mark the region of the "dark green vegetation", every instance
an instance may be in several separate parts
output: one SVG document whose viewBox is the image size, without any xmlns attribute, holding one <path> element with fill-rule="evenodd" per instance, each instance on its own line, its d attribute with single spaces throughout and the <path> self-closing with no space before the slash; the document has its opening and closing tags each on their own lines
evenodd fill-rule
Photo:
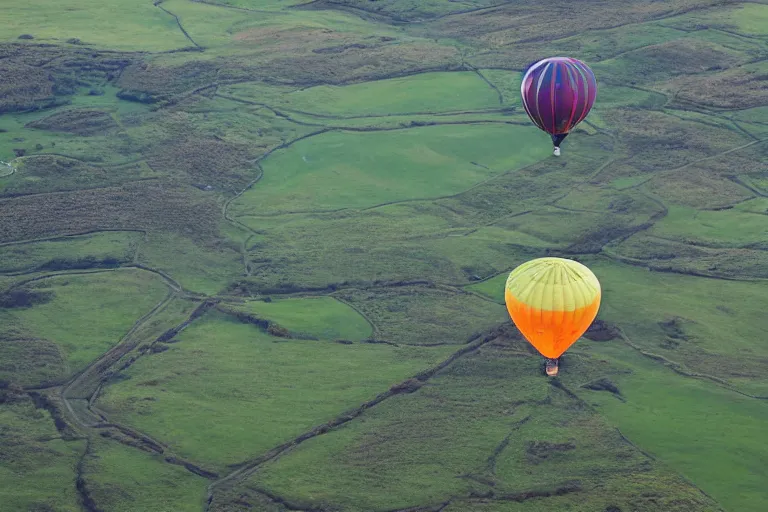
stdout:
<svg viewBox="0 0 768 512">
<path fill-rule="evenodd" d="M 768 275 L 768 4 L 698 0 L 598 2 L 355 0 L 164 0 L 158 1 L 32 0 L 4 7 L 0 15 L 0 407 L 0 504 L 13 510 L 94 511 L 173 510 L 536 512 L 762 511 L 768 499 L 764 428 L 768 418 L 766 279 Z M 503 284 L 510 270 L 527 259 L 548 254 L 577 258 L 593 268 L 605 290 L 599 320 L 563 359 L 560 378 L 542 377 L 539 359 L 510 325 L 503 303 Z M 550 140 L 529 123 L 518 99 L 521 70 L 541 57 L 560 54 L 582 58 L 594 68 L 600 87 L 596 108 L 565 144 L 562 158 L 549 158 Z"/>
</svg>

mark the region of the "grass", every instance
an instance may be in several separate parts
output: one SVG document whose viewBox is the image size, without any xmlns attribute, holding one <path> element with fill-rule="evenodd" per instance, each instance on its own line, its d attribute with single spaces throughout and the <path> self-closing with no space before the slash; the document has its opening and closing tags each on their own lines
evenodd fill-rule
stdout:
<svg viewBox="0 0 768 512">
<path fill-rule="evenodd" d="M 753 249 L 715 249 L 687 244 L 657 237 L 652 235 L 637 234 L 620 243 L 607 245 L 605 252 L 623 258 L 628 258 L 635 263 L 645 265 L 654 270 L 675 272 L 732 279 L 764 278 L 768 269 L 768 254 L 758 246 Z"/>
<path fill-rule="evenodd" d="M 25 194 L 76 190 L 80 188 L 95 188 L 101 186 L 115 185 L 130 181 L 136 181 L 153 176 L 152 171 L 138 162 L 117 167 L 107 168 L 102 167 L 97 163 L 92 164 L 80 161 L 79 159 L 54 155 L 37 154 L 23 157 L 15 160 L 17 172 L 0 184 L 0 191 L 5 195 L 21 195 Z"/>
<path fill-rule="evenodd" d="M 504 294 L 505 284 L 509 274 L 509 272 L 504 272 L 492 278 L 479 283 L 466 286 L 466 289 L 470 290 L 485 296 L 494 301 L 500 304 L 505 304 Z"/>
<path fill-rule="evenodd" d="M 343 86 L 320 86 L 297 90 L 283 95 L 272 106 L 332 116 L 377 116 L 416 113 L 429 113 L 498 108 L 499 102 L 496 93 L 474 72 L 437 73 L 426 73 L 417 75 Z M 259 87 L 251 92 L 250 83 L 231 86 L 229 94 L 246 99 L 260 101 Z"/>
<path fill-rule="evenodd" d="M 446 284 L 459 284 L 494 273 L 507 267 L 511 258 L 523 258 L 532 253 L 538 253 L 554 245 L 528 234 L 508 228 L 482 228 L 473 232 L 473 223 L 450 212 L 451 204 L 446 208 L 420 203 L 397 204 L 362 212 L 341 212 L 308 218 L 296 215 L 269 217 L 243 217 L 248 225 L 260 232 L 248 244 L 252 270 L 252 275 L 246 279 L 255 293 L 269 293 L 301 290 L 326 286 L 332 283 L 369 283 L 373 281 L 429 280 Z M 525 207 L 525 202 L 519 204 L 509 201 L 499 203 L 500 207 Z M 523 189 L 520 194 L 531 193 Z"/>
<path fill-rule="evenodd" d="M 501 172 L 532 163 L 546 155 L 549 149 L 545 144 L 534 144 L 536 131 L 529 127 L 487 125 L 426 127 L 378 133 L 332 132 L 308 138 L 274 154 L 262 163 L 265 173 L 261 182 L 238 199 L 233 205 L 233 213 L 240 215 L 251 213 L 361 208 L 391 201 L 442 196 L 457 193 Z"/>
<path fill-rule="evenodd" d="M 0 429 L 3 439 L 0 473 L 3 483 L 0 487 L 0 499 L 7 510 L 60 510 L 64 512 L 75 512 L 81 510 L 75 485 L 75 471 L 78 460 L 85 448 L 84 440 L 64 440 L 54 427 L 50 414 L 35 407 L 31 400 L 23 398 L 17 401 L 3 403 L 0 407 Z"/>
<path fill-rule="evenodd" d="M 456 501 L 455 510 L 476 509 L 460 496 L 483 496 L 497 500 L 534 490 L 568 494 L 568 483 L 578 479 L 582 491 L 567 501 L 572 506 L 580 501 L 586 510 L 605 510 L 608 506 L 637 507 L 652 485 L 663 510 L 715 510 L 697 491 L 648 460 L 626 443 L 592 411 L 578 405 L 539 376 L 539 360 L 502 342 L 467 357 L 429 381 L 414 394 L 395 397 L 364 413 L 360 420 L 302 444 L 287 455 L 267 464 L 250 479 L 248 486 L 284 496 L 296 508 L 333 507 L 339 510 L 406 508 L 419 504 L 437 505 L 451 499 Z M 534 508 L 540 500 L 549 503 L 549 498 L 522 500 Z"/>
<path fill-rule="evenodd" d="M 658 213 L 661 208 L 642 192 L 634 190 L 618 191 L 614 189 L 601 186 L 582 185 L 555 203 L 558 207 L 567 209 L 575 212 L 596 213 L 611 212 L 638 215 L 652 215 Z"/>
<path fill-rule="evenodd" d="M 764 447 L 752 441 L 759 433 L 768 416 L 765 404 L 757 400 L 741 396 L 704 381 L 684 378 L 633 352 L 612 344 L 589 343 L 591 353 L 630 370 L 612 379 L 626 400 L 622 402 L 606 393 L 580 391 L 579 395 L 596 404 L 598 412 L 642 448 L 662 460 L 667 466 L 690 479 L 715 499 L 727 510 L 758 510 L 766 500 L 766 491 L 763 484 L 765 473 L 762 462 L 767 455 Z"/>
<path fill-rule="evenodd" d="M 643 108 L 651 110 L 657 110 L 664 106 L 667 99 L 664 95 L 651 91 L 642 90 L 610 84 L 599 84 L 598 95 L 599 99 L 593 107 L 595 113 L 599 114 L 601 111 L 628 107 Z M 590 111 L 589 121 L 592 117 Z"/>
<path fill-rule="evenodd" d="M 515 106 L 521 113 L 521 115 L 526 115 L 522 106 L 520 94 L 520 87 L 522 80 L 522 73 L 501 69 L 478 69 L 480 75 L 493 85 L 501 96 L 502 104 L 506 106 Z"/>
<path fill-rule="evenodd" d="M 250 301 L 237 309 L 274 322 L 290 331 L 293 335 L 314 337 L 324 340 L 345 340 L 358 341 L 369 337 L 372 333 L 370 324 L 357 312 L 347 305 L 331 297 L 315 297 L 311 298 L 274 300 L 270 302 Z"/>
<path fill-rule="evenodd" d="M 64 377 L 80 370 L 120 340 L 140 317 L 151 310 L 167 293 L 167 288 L 161 280 L 152 274 L 134 270 L 103 273 L 52 277 L 26 286 L 37 292 L 52 293 L 51 301 L 26 308 L 2 309 L 3 327 L 19 330 L 23 338 L 49 340 L 59 348 L 66 370 L 58 377 Z M 3 373 L 12 380 L 23 379 L 25 375 Z M 122 292 L 116 296 L 114 289 L 118 289 Z"/>
<path fill-rule="evenodd" d="M 619 177 L 613 180 L 609 183 L 610 186 L 618 190 L 622 190 L 634 187 L 643 183 L 649 180 L 650 178 L 644 175 L 638 176 Z"/>
<path fill-rule="evenodd" d="M 184 288 L 194 292 L 212 294 L 222 291 L 228 283 L 242 274 L 243 270 L 242 259 L 235 243 L 225 239 L 207 244 L 200 243 L 186 236 L 174 233 L 153 233 L 148 236 L 148 240 L 139 248 L 138 261 L 143 264 L 166 273 L 179 282 Z M 183 233 L 189 235 L 193 233 Z"/>
<path fill-rule="evenodd" d="M 614 213 L 609 216 L 597 211 L 577 211 L 548 207 L 528 214 L 512 218 L 502 224 L 503 227 L 527 234 L 563 248 L 572 247 L 583 250 L 597 250 L 607 241 L 625 232 L 630 232 L 635 229 L 650 217 L 648 213 L 640 212 L 629 214 Z"/>
<path fill-rule="evenodd" d="M 713 211 L 700 211 L 687 207 L 670 207 L 669 214 L 652 228 L 649 232 L 654 235 L 684 242 L 716 247 L 741 247 L 763 241 L 768 230 L 766 226 L 764 216 L 737 208 L 729 210 Z"/>
<path fill-rule="evenodd" d="M 285 340 L 268 336 L 254 326 L 239 323 L 230 317 L 213 315 L 195 324 L 178 336 L 178 342 L 165 352 L 141 359 L 124 374 L 129 378 L 106 388 L 98 404 L 113 417 L 159 438 L 181 455 L 220 468 L 246 460 L 296 436 L 312 427 L 323 423 L 447 357 L 452 348 L 398 348 L 382 345 L 345 345 L 329 342 Z"/>
<path fill-rule="evenodd" d="M 106 232 L 28 243 L 20 243 L 0 246 L 0 272 L 17 272 L 47 269 L 70 268 L 86 268 L 100 264 L 113 265 L 130 261 L 141 240 L 141 234 L 128 232 Z"/>
<path fill-rule="evenodd" d="M 376 327 L 375 338 L 382 340 L 402 344 L 412 344 L 417 345 L 434 343 L 453 344 L 464 344 L 474 335 L 506 320 L 502 308 L 475 297 L 469 297 L 445 291 L 412 287 L 399 287 L 391 289 L 350 291 L 341 291 L 339 295 L 366 315 Z"/>
<path fill-rule="evenodd" d="M 380 1 L 375 4 L 360 0 L 342 0 L 341 4 L 365 11 L 391 16 L 397 19 L 419 20 L 424 19 L 429 19 L 440 16 L 444 16 L 451 13 L 491 6 L 495 4 L 495 0 L 472 0 L 456 5 L 435 0 L 418 1 L 414 0 L 388 0 Z"/>
<path fill-rule="evenodd" d="M 761 311 L 763 284 L 700 278 L 666 272 L 650 272 L 646 269 L 596 260 L 583 261 L 594 271 L 601 283 L 604 293 L 599 318 L 620 325 L 635 344 L 649 353 L 664 357 L 689 373 L 708 375 L 724 381 L 744 392 L 761 394 L 766 389 L 763 370 L 768 360 L 768 353 L 759 341 L 761 332 L 764 328 Z M 466 287 L 502 304 L 504 286 L 508 273 L 504 272 L 493 279 Z M 748 367 L 744 367 L 744 357 L 752 361 Z M 733 269 L 733 273 L 744 274 L 744 269 Z"/>
<path fill-rule="evenodd" d="M 635 50 L 598 63 L 593 66 L 594 72 L 605 75 L 611 80 L 621 84 L 621 75 L 634 77 L 631 83 L 649 83 L 680 75 L 693 75 L 711 70 L 730 68 L 749 61 L 751 56 L 746 52 L 740 53 L 716 43 L 705 40 L 692 38 L 683 38 Z M 689 58 L 684 63 L 676 59 L 684 53 Z"/>
<path fill-rule="evenodd" d="M 232 40 L 233 28 L 247 25 L 250 21 L 254 22 L 259 19 L 256 15 L 237 10 L 223 9 L 203 3 L 190 2 L 181 0 L 169 0 L 163 2 L 162 7 L 178 16 L 180 22 L 195 43 L 203 47 L 227 46 Z"/>
<path fill-rule="evenodd" d="M 661 199 L 669 203 L 701 209 L 718 209 L 728 208 L 753 198 L 754 194 L 747 188 L 724 177 L 713 176 L 709 169 L 694 168 L 681 171 L 666 173 L 661 173 L 649 182 L 648 189 Z"/>
<path fill-rule="evenodd" d="M 367 23 L 356 16 L 335 11 L 289 10 L 290 4 L 280 3 L 280 12 L 250 12 L 242 10 L 228 9 L 200 2 L 190 2 L 182 0 L 165 0 L 162 7 L 177 15 L 188 34 L 199 45 L 206 48 L 220 49 L 225 48 L 229 54 L 252 50 L 258 50 L 281 45 L 284 41 L 276 41 L 274 37 L 262 38 L 263 31 L 285 34 L 329 30 L 337 33 L 341 36 L 361 34 L 369 35 L 373 32 L 388 33 L 392 31 L 383 26 L 378 32 Z M 314 34 L 315 38 L 322 42 L 322 34 Z M 310 46 L 315 41 L 308 39 Z M 297 50 L 307 51 L 305 47 Z M 271 2 L 272 7 L 279 5 Z"/>
<path fill-rule="evenodd" d="M 556 166 L 547 161 L 518 172 L 506 173 L 457 196 L 437 201 L 415 201 L 390 205 L 358 212 L 344 211 L 319 215 L 277 215 L 240 217 L 249 227 L 258 232 L 249 243 L 252 272 L 246 280 L 252 293 L 296 291 L 342 283 L 368 283 L 375 281 L 428 280 L 445 284 L 459 285 L 492 275 L 507 268 L 515 261 L 544 254 L 546 249 L 575 242 L 591 247 L 621 230 L 630 229 L 636 220 L 628 213 L 614 215 L 568 212 L 539 206 L 567 194 L 579 180 L 594 172 L 594 161 L 573 156 Z M 562 235 L 556 240 L 546 229 L 557 228 Z M 519 216 L 529 210 L 542 210 L 529 216 Z M 648 206 L 636 201 L 640 214 Z M 544 172 L 548 175 L 546 181 L 536 177 Z M 568 224 L 557 224 L 560 219 L 567 219 Z"/>
<path fill-rule="evenodd" d="M 302 4 L 305 0 L 266 0 L 268 1 L 260 0 L 224 0 L 216 3 L 247 9 L 257 9 L 262 12 L 266 10 L 279 10 L 284 8 Z"/>
<path fill-rule="evenodd" d="M 766 5 L 758 3 L 708 7 L 698 0 L 567 6 L 485 1 L 344 0 L 312 3 L 279 0 L 165 1 L 159 4 L 63 0 L 52 7 L 33 0 L 0 13 L 0 161 L 14 161 L 15 173 L 0 172 L 0 301 L 24 306 L 0 309 L 0 488 L 0 505 L 22 510 L 80 510 L 76 472 L 99 510 L 200 510 L 209 483 L 164 458 L 83 429 L 87 443 L 54 430 L 49 413 L 34 407 L 19 386 L 54 385 L 106 352 L 132 328 L 133 350 L 108 369 L 91 370 L 65 393 L 76 415 L 91 418 L 86 406 L 92 397 L 111 423 L 138 430 L 167 444 L 170 451 L 225 477 L 238 465 L 346 412 L 464 348 L 468 340 L 503 325 L 501 338 L 461 357 L 411 393 L 397 394 L 341 426 L 293 447 L 246 479 L 237 476 L 214 488 L 212 509 L 426 510 L 498 512 L 561 510 L 589 512 L 759 510 L 764 501 L 763 402 L 743 395 L 768 396 L 763 280 L 768 276 L 764 221 L 768 188 L 765 136 Z M 504 280 L 515 265 L 549 253 L 580 259 L 594 270 L 604 287 L 600 319 L 621 329 L 629 341 L 579 342 L 564 356 L 559 389 L 541 376 L 540 359 L 516 336 L 503 304 Z M 521 70 L 546 55 L 571 55 L 590 64 L 601 87 L 591 116 L 566 140 L 561 158 L 551 158 L 549 136 L 532 126 L 519 103 Z M 19 279 L 135 260 L 176 280 L 185 289 L 143 324 L 134 324 L 170 291 L 159 276 L 134 269 L 44 278 L 7 293 Z M 222 302 L 164 343 L 156 339 L 187 319 L 206 296 Z M 271 337 L 253 316 L 281 326 L 296 338 Z M 48 391 L 56 408 L 64 405 L 56 388 Z M 110 378 L 97 401 L 94 396 L 104 376 Z"/>
<path fill-rule="evenodd" d="M 0 18 L 0 39 L 7 42 L 15 40 L 22 34 L 31 34 L 38 40 L 46 42 L 62 42 L 75 38 L 81 40 L 83 44 L 129 51 L 158 51 L 182 48 L 189 44 L 179 29 L 174 19 L 150 3 L 122 2 L 115 0 L 104 2 L 92 0 L 66 0 L 51 8 L 44 1 L 34 0 L 23 4 L 17 4 L 5 10 Z"/>
<path fill-rule="evenodd" d="M 575 35 L 552 43 L 555 53 L 564 53 L 580 59 L 589 64 L 608 59 L 618 54 L 639 49 L 651 45 L 661 44 L 681 38 L 681 32 L 665 26 L 657 22 L 648 22 L 635 25 L 630 25 L 612 29 L 591 31 L 587 33 Z M 599 84 L 601 95 L 601 105 L 603 88 Z"/>
<path fill-rule="evenodd" d="M 687 372 L 712 376 L 723 380 L 743 391 L 750 392 L 753 385 L 758 389 L 764 386 L 764 369 L 768 359 L 768 352 L 761 342 L 759 333 L 765 329 L 761 306 L 764 284 L 759 282 L 724 281 L 716 279 L 704 279 L 678 274 L 648 271 L 640 268 L 597 260 L 587 263 L 601 282 L 604 294 L 600 317 L 621 326 L 633 342 L 649 353 L 660 355 L 680 365 Z M 749 365 L 744 365 L 745 357 L 751 361 Z"/>
<path fill-rule="evenodd" d="M 193 236 L 202 243 L 214 244 L 218 237 L 220 208 L 216 203 L 215 196 L 177 182 L 159 181 L 124 184 L 120 186 L 66 192 L 42 196 L 25 196 L 2 200 L 3 206 L 0 210 L 0 239 L 4 242 L 42 238 L 109 229 L 145 230 L 160 234 L 171 233 Z"/>
<path fill-rule="evenodd" d="M 708 10 L 701 12 L 687 14 L 673 20 L 671 25 L 688 28 L 697 25 L 705 24 L 713 29 L 730 31 L 741 35 L 761 37 L 768 37 L 768 30 L 766 30 L 766 21 L 768 21 L 768 9 L 765 5 L 757 4 L 744 4 L 730 7 L 726 9 Z"/>
<path fill-rule="evenodd" d="M 84 469 L 84 476 L 87 480 L 90 495 L 99 506 L 116 512 L 142 510 L 167 510 L 196 512 L 200 510 L 205 498 L 205 488 L 207 481 L 182 467 L 166 463 L 161 456 L 152 455 L 118 443 L 97 439 L 91 446 L 91 452 L 85 460 Z"/>
<path fill-rule="evenodd" d="M 256 154 L 260 154 L 274 147 L 318 130 L 318 127 L 304 126 L 278 116 L 268 109 L 257 105 L 249 105 L 220 96 L 209 99 L 203 98 L 195 102 L 183 116 L 176 117 L 173 124 L 158 118 L 160 127 L 168 126 L 167 131 L 172 133 L 192 131 L 200 134 L 201 138 L 212 133 L 233 144 L 253 146 Z M 252 163 L 247 166 L 252 169 Z"/>
</svg>

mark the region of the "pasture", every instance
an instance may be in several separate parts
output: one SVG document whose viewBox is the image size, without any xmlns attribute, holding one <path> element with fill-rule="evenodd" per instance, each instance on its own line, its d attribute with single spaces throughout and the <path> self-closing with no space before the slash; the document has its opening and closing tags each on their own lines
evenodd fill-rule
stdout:
<svg viewBox="0 0 768 512">
<path fill-rule="evenodd" d="M 767 108 L 768 4 L 717 4 L 705 0 L 547 5 L 525 2 L 415 0 L 163 0 L 155 2 L 30 1 L 0 12 L 0 161 L 0 241 L 0 501 L 15 510 L 389 511 L 760 512 L 768 497 L 762 433 L 768 404 L 766 325 L 768 150 Z M 541 357 L 519 336 L 504 307 L 504 282 L 515 266 L 538 256 L 574 257 L 594 270 L 604 290 L 598 321 L 564 356 L 558 379 L 544 378 Z M 530 123 L 520 103 L 520 79 L 529 64 L 550 55 L 571 55 L 590 64 L 600 84 L 595 108 L 553 158 L 549 137 Z"/>
</svg>

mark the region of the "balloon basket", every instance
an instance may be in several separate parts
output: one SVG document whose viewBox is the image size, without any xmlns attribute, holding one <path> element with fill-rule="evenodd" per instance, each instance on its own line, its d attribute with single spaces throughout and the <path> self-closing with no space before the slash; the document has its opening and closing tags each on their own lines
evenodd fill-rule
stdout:
<svg viewBox="0 0 768 512">
<path fill-rule="evenodd" d="M 547 376 L 553 377 L 558 375 L 559 369 L 559 365 L 557 361 L 548 360 L 545 365 L 545 372 Z"/>
</svg>

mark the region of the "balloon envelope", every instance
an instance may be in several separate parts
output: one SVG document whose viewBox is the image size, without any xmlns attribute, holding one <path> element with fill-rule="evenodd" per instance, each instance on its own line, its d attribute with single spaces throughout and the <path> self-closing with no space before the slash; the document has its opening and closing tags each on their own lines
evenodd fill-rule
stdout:
<svg viewBox="0 0 768 512">
<path fill-rule="evenodd" d="M 575 261 L 561 258 L 548 257 L 529 261 L 515 268 L 508 277 L 505 288 L 505 298 L 507 309 L 514 323 L 528 341 L 546 358 L 557 358 L 571 346 L 588 328 L 597 314 L 601 298 L 601 287 L 595 275 L 585 266 Z"/>
<path fill-rule="evenodd" d="M 597 87 L 595 76 L 589 67 L 579 60 L 567 57 L 555 57 L 541 60 L 530 67 L 524 75 L 521 86 L 522 101 L 525 109 L 532 121 L 541 129 L 552 135 L 566 134 L 587 116 L 593 105 L 596 97 Z"/>
</svg>

